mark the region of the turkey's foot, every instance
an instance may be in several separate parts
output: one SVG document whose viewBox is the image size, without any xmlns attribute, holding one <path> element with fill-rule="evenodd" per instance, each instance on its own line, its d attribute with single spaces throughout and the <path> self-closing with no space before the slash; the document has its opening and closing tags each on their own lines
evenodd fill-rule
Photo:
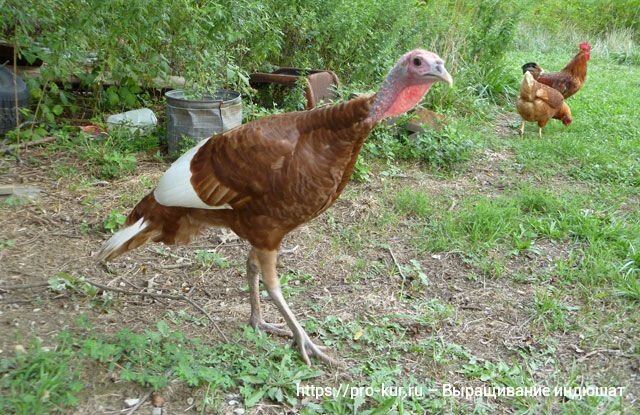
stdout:
<svg viewBox="0 0 640 415">
<path fill-rule="evenodd" d="M 330 366 L 344 366 L 341 362 L 337 360 L 325 353 L 330 350 L 327 346 L 317 345 L 311 341 L 306 334 L 295 339 L 294 342 L 298 347 L 301 356 L 303 360 L 307 365 L 311 366 L 310 356 L 318 359 L 322 362 Z"/>
<path fill-rule="evenodd" d="M 270 323 L 263 321 L 265 320 L 261 320 L 257 322 L 250 321 L 250 325 L 256 330 L 275 335 L 286 337 L 293 337 L 293 334 L 288 330 L 284 328 L 287 324 L 282 324 Z"/>
</svg>

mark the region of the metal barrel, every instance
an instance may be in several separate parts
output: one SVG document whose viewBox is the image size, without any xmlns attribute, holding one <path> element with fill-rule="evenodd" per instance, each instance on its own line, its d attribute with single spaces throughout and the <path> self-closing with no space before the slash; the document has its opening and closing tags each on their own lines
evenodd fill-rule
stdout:
<svg viewBox="0 0 640 415">
<path fill-rule="evenodd" d="M 166 101 L 167 131 L 167 140 L 169 153 L 172 157 L 180 148 L 183 137 L 188 137 L 196 143 L 204 139 L 228 130 L 240 125 L 242 121 L 242 105 L 240 92 L 228 90 L 216 90 L 213 95 L 206 94 L 197 96 L 193 98 L 184 90 L 172 90 L 165 93 Z"/>
</svg>

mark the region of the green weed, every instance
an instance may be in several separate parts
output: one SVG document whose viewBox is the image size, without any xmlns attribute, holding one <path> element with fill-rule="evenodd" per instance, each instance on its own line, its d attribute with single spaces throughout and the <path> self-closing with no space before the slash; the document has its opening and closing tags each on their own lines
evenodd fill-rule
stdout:
<svg viewBox="0 0 640 415">
<path fill-rule="evenodd" d="M 115 210 L 110 210 L 103 220 L 102 226 L 104 231 L 112 233 L 118 230 L 125 223 L 126 219 L 125 215 Z"/>
<path fill-rule="evenodd" d="M 534 307 L 536 319 L 542 323 L 546 329 L 550 331 L 559 330 L 564 330 L 568 328 L 568 307 L 561 302 L 558 297 L 558 294 L 550 290 L 541 289 L 536 291 L 534 297 Z"/>
<path fill-rule="evenodd" d="M 0 240 L 0 251 L 10 247 L 14 245 L 16 241 L 15 239 L 7 239 L 5 240 Z"/>
<path fill-rule="evenodd" d="M 200 263 L 202 267 L 214 266 L 221 269 L 226 269 L 231 267 L 231 264 L 228 259 L 221 254 L 213 250 L 196 250 L 196 258 Z"/>
<path fill-rule="evenodd" d="M 0 390 L 2 397 L 0 401 L 0 412 L 8 414 L 36 414 L 54 412 L 63 412 L 79 404 L 76 395 L 84 388 L 79 379 L 79 370 L 76 353 L 68 333 L 64 333 L 57 337 L 57 346 L 52 349 L 45 348 L 37 341 L 33 340 L 25 350 L 19 351 L 13 356 L 0 358 Z"/>
<path fill-rule="evenodd" d="M 266 336 L 257 334 L 248 327 L 240 339 L 255 345 L 256 351 L 247 354 L 244 345 L 237 343 L 225 343 L 209 346 L 195 338 L 185 336 L 182 332 L 171 329 L 165 321 L 159 321 L 154 330 L 147 330 L 142 333 L 134 333 L 126 329 L 108 337 L 90 337 L 80 342 L 83 356 L 105 363 L 111 371 L 117 371 L 121 379 L 150 386 L 156 390 L 167 385 L 171 379 L 178 379 L 193 387 L 207 387 L 208 401 L 212 403 L 226 391 L 238 388 L 246 407 L 254 407 L 262 398 L 284 404 L 293 405 L 297 402 L 296 383 L 309 380 L 319 375 L 320 371 L 299 364 L 295 351 L 272 342 Z"/>
</svg>

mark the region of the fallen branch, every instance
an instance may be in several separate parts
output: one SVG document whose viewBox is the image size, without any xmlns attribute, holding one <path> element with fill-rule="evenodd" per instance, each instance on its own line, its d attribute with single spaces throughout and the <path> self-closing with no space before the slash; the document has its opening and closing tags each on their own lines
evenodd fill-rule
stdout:
<svg viewBox="0 0 640 415">
<path fill-rule="evenodd" d="M 203 314 L 209 319 L 216 329 L 226 342 L 230 342 L 229 341 L 225 334 L 219 327 L 214 319 L 198 304 L 189 298 L 183 295 L 176 295 L 142 292 L 130 291 L 114 287 L 110 287 L 87 279 L 84 279 L 83 281 L 98 288 L 109 291 L 117 292 L 123 294 L 128 295 L 145 296 L 155 298 L 163 298 L 187 302 Z"/>
<path fill-rule="evenodd" d="M 56 137 L 55 137 L 49 136 L 51 137 L 45 137 L 41 139 L 31 141 L 27 141 L 20 144 L 20 149 L 25 149 L 30 147 L 39 146 L 48 143 L 56 141 Z"/>
<path fill-rule="evenodd" d="M 56 140 L 56 137 L 46 137 L 37 140 L 29 141 L 25 141 L 21 143 L 12 144 L 3 146 L 2 151 L 6 152 L 9 151 L 9 152 L 16 149 L 25 149 L 31 147 L 37 146 L 52 142 Z"/>
<path fill-rule="evenodd" d="M 186 302 L 206 316 L 226 342 L 230 342 L 224 333 L 219 327 L 214 319 L 198 304 L 190 298 L 183 295 L 177 295 L 154 293 L 131 291 L 105 285 L 86 279 L 81 280 L 95 287 L 105 290 L 120 293 L 126 295 L 130 295 L 151 297 L 157 299 L 162 298 Z M 39 283 L 19 285 L 9 286 L 0 286 L 0 291 L 9 292 L 7 291 L 28 289 L 42 287 L 47 287 L 51 284 L 47 282 L 45 283 Z"/>
<path fill-rule="evenodd" d="M 132 407 L 130 408 L 126 414 L 126 415 L 130 415 L 134 413 L 151 395 L 153 391 L 151 390 L 150 390 Z"/>
<path fill-rule="evenodd" d="M 586 354 L 578 359 L 578 362 L 581 362 L 589 358 L 594 355 L 602 353 L 604 353 L 619 354 L 624 355 L 624 351 L 617 349 L 596 349 Z"/>
<path fill-rule="evenodd" d="M 407 280 L 406 276 L 402 270 L 402 269 L 395 256 L 394 253 L 390 247 L 387 247 L 388 250 L 391 256 L 394 263 L 400 274 L 403 279 L 403 281 Z"/>
<path fill-rule="evenodd" d="M 24 285 L 4 286 L 0 286 L 0 291 L 4 291 L 6 292 L 16 290 L 30 289 L 32 288 L 45 287 L 51 285 L 47 282 L 43 283 L 25 284 Z"/>
</svg>

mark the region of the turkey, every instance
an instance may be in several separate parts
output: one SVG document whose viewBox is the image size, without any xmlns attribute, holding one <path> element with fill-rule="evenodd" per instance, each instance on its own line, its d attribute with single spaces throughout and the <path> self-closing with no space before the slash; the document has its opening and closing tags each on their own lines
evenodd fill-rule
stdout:
<svg viewBox="0 0 640 415">
<path fill-rule="evenodd" d="M 433 52 L 417 49 L 404 54 L 387 75 L 379 91 L 373 96 L 360 97 L 329 107 L 270 116 L 249 123 L 202 141 L 174 162 L 161 178 L 156 188 L 139 202 L 128 216 L 123 228 L 106 241 L 98 255 L 99 260 L 110 260 L 149 241 L 171 244 L 186 243 L 203 228 L 212 226 L 229 228 L 252 245 L 247 260 L 247 274 L 251 311 L 249 324 L 257 330 L 293 337 L 304 362 L 310 366 L 310 356 L 328 364 L 338 363 L 311 340 L 289 307 L 282 294 L 276 269 L 276 262 L 281 241 L 291 231 L 321 214 L 333 204 L 348 183 L 364 141 L 374 127 L 384 118 L 402 114 L 417 105 L 435 82 L 443 81 L 451 85 L 453 81 L 441 58 Z M 289 329 L 265 322 L 262 316 L 259 294 L 259 274 Z"/>
</svg>

